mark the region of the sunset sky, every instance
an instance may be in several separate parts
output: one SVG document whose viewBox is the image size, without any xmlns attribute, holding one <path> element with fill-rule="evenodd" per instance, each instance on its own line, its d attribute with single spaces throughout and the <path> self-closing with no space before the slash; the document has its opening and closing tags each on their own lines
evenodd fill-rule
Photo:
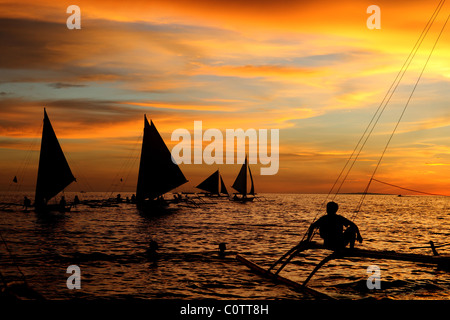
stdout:
<svg viewBox="0 0 450 320">
<path fill-rule="evenodd" d="M 177 143 L 170 141 L 171 133 L 179 127 L 193 131 L 194 121 L 203 121 L 203 129 L 273 129 L 280 129 L 280 168 L 275 176 L 260 176 L 257 164 L 252 166 L 257 192 L 327 193 L 331 187 L 435 9 L 440 1 L 323 1 L 241 1 L 235 0 L 203 1 L 184 0 L 170 1 L 47 1 L 0 1 L 0 190 L 11 190 L 13 177 L 17 176 L 22 190 L 35 190 L 43 112 L 45 106 L 77 182 L 69 186 L 69 191 L 108 191 L 122 179 L 121 191 L 135 191 L 145 113 L 151 119 L 171 149 Z M 375 178 L 408 188 L 434 193 L 450 194 L 450 25 L 446 26 Z M 347 193 L 363 190 L 406 102 L 435 41 L 450 11 L 450 3 L 446 3 L 426 37 L 342 190 Z M 179 190 L 189 191 L 219 167 L 227 185 L 231 185 L 239 170 L 239 165 L 203 165 L 180 166 L 189 182 Z M 67 7 L 73 3 L 81 7 L 81 30 L 70 30 L 66 27 Z M 366 27 L 367 7 L 373 4 L 381 7 L 381 30 L 371 30 Z M 404 192 L 374 182 L 370 192 Z"/>
</svg>

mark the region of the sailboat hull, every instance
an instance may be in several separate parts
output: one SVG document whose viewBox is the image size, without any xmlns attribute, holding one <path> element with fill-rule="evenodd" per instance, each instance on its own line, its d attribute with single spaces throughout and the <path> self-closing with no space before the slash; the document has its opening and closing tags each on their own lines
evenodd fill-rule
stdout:
<svg viewBox="0 0 450 320">
<path fill-rule="evenodd" d="M 58 212 L 61 213 L 70 212 L 71 208 L 71 206 L 65 206 L 58 204 L 51 204 L 47 205 L 35 206 L 35 212 L 38 213 L 54 213 Z"/>
<path fill-rule="evenodd" d="M 172 212 L 176 210 L 175 208 L 171 207 L 169 202 L 165 200 L 160 200 L 156 199 L 154 200 L 146 200 L 142 202 L 137 202 L 136 205 L 137 210 L 142 214 L 152 216 L 154 216 L 166 214 Z"/>
<path fill-rule="evenodd" d="M 242 203 L 251 202 L 256 198 L 254 197 L 234 197 L 230 199 L 233 201 L 240 202 Z"/>
<path fill-rule="evenodd" d="M 204 193 L 199 193 L 198 196 L 208 198 L 229 198 L 229 195 L 216 194 Z"/>
</svg>

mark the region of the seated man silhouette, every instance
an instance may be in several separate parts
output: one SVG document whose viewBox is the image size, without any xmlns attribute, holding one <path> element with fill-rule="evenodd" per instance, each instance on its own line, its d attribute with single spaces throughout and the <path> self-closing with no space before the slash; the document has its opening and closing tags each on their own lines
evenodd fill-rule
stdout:
<svg viewBox="0 0 450 320">
<path fill-rule="evenodd" d="M 336 213 L 338 210 L 338 204 L 334 202 L 329 202 L 327 205 L 327 215 L 322 216 L 309 227 L 306 243 L 310 241 L 313 235 L 314 230 L 318 228 L 321 237 L 324 241 L 324 246 L 330 249 L 336 250 L 344 248 L 349 244 L 351 249 L 354 248 L 354 245 L 356 238 L 360 244 L 363 240 L 360 234 L 359 230 L 355 223 Z M 347 227 L 345 231 L 343 227 Z"/>
</svg>

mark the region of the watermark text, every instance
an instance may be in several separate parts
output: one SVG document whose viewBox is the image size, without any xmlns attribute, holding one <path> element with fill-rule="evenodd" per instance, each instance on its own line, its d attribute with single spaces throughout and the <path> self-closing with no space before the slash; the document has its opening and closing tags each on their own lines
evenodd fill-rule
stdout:
<svg viewBox="0 0 450 320">
<path fill-rule="evenodd" d="M 208 129 L 203 132 L 202 125 L 202 121 L 194 121 L 193 139 L 189 130 L 181 128 L 174 130 L 171 136 L 171 141 L 179 141 L 179 143 L 173 147 L 171 152 L 173 160 L 176 164 L 200 164 L 204 163 L 209 165 L 216 164 L 223 164 L 225 159 L 225 164 L 240 164 L 244 163 L 246 154 L 246 146 L 248 146 L 248 156 L 249 164 L 255 164 L 259 163 L 266 166 L 260 168 L 260 175 L 273 175 L 277 173 L 279 168 L 279 129 L 270 129 L 270 135 L 268 129 L 248 129 L 244 131 L 243 129 L 225 129 L 225 137 L 220 129 Z M 209 142 L 204 148 L 203 147 L 203 142 Z M 267 143 L 270 136 L 270 145 Z"/>
</svg>

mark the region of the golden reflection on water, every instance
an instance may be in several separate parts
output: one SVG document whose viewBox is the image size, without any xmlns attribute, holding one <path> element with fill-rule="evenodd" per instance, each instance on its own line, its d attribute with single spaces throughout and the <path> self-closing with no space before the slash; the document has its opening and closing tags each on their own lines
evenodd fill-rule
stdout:
<svg viewBox="0 0 450 320">
<path fill-rule="evenodd" d="M 262 279 L 251 273 L 234 259 L 235 253 L 242 253 L 263 266 L 268 266 L 299 241 L 314 218 L 323 214 L 320 207 L 324 200 L 324 195 L 266 194 L 266 201 L 243 204 L 218 199 L 207 205 L 182 209 L 176 213 L 153 218 L 140 215 L 132 205 L 122 204 L 116 207 L 96 208 L 81 205 L 62 217 L 51 220 L 40 220 L 32 213 L 0 211 L 0 229 L 21 269 L 35 288 L 51 299 L 87 298 L 140 298 L 144 299 L 163 298 L 197 299 L 201 298 L 226 299 L 311 299 L 309 297 Z M 438 270 L 433 266 L 409 262 L 368 259 L 334 260 L 324 266 L 310 281 L 310 286 L 339 298 L 361 299 L 366 297 L 404 299 L 450 299 L 450 273 Z M 364 240 L 361 248 L 427 254 L 432 255 L 429 248 L 410 250 L 412 246 L 425 245 L 432 239 L 436 244 L 448 242 L 450 231 L 448 198 L 423 196 L 394 196 L 368 195 L 361 210 L 354 219 L 359 227 Z M 328 253 L 323 251 L 307 251 L 286 267 L 282 274 L 301 283 L 314 267 Z M 82 274 L 82 290 L 69 291 L 65 286 L 67 265 L 79 264 Z M 341 195 L 334 200 L 340 204 L 339 214 L 351 218 L 361 195 Z M 371 264 L 381 268 L 382 289 L 369 291 L 364 284 L 368 277 L 367 268 Z M 0 252 L 2 273 L 13 278 L 18 274 L 3 247 Z M 150 259 L 146 253 L 151 239 L 159 243 L 159 254 L 156 259 Z M 226 242 L 228 255 L 224 258 L 218 256 L 218 243 Z M 83 199 L 96 198 L 99 194 L 82 194 Z M 441 254 L 449 253 L 449 247 L 438 249 Z M 19 202 L 24 195 L 15 195 Z M 66 194 L 66 199 L 71 199 L 72 194 Z M 317 235 L 314 240 L 321 241 Z"/>
</svg>

